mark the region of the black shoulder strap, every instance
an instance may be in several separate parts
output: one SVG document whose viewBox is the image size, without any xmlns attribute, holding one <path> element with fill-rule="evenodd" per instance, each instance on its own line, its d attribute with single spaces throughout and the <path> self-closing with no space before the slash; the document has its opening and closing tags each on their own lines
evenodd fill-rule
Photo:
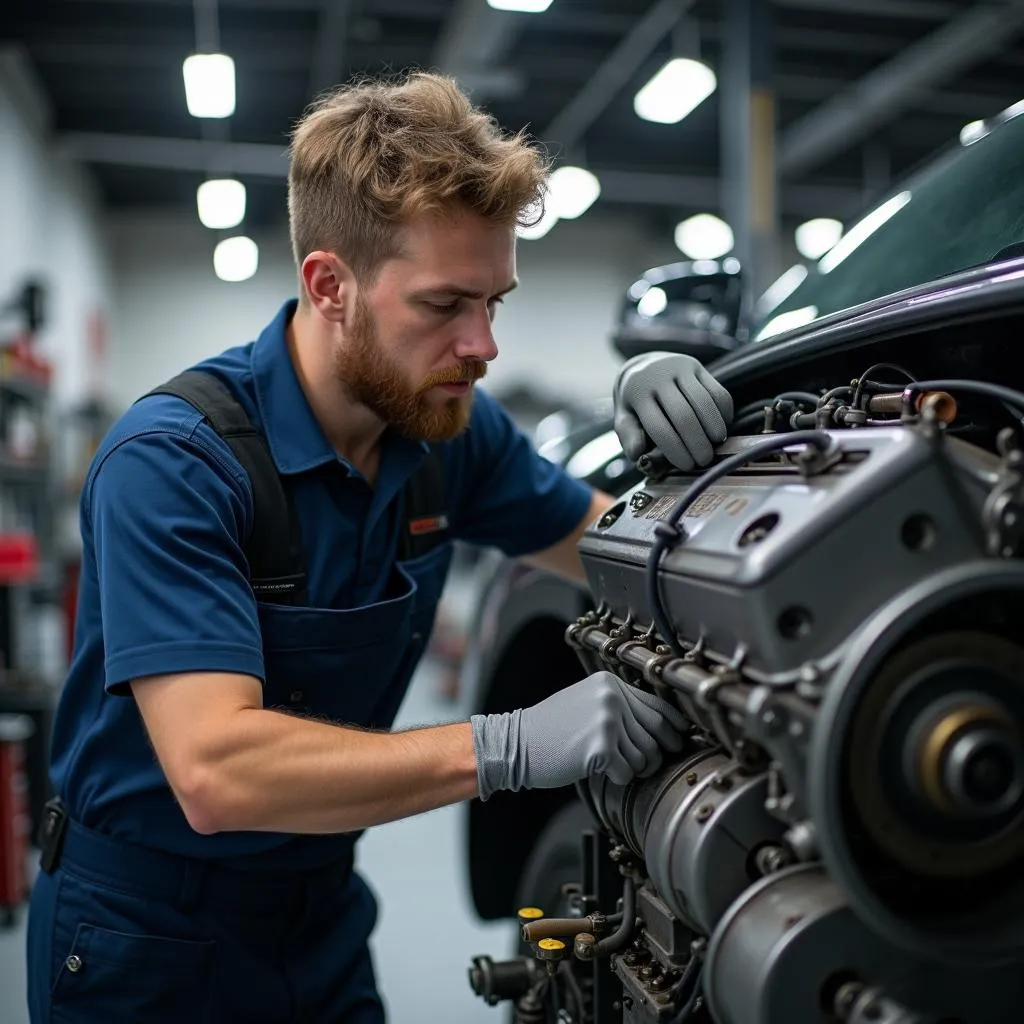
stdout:
<svg viewBox="0 0 1024 1024">
<path fill-rule="evenodd" d="M 399 561 L 411 560 L 426 554 L 448 539 L 449 524 L 445 488 L 444 466 L 440 450 L 432 446 L 417 471 L 406 485 L 401 514 L 397 556 Z"/>
<path fill-rule="evenodd" d="M 250 478 L 254 499 L 253 528 L 245 547 L 250 573 L 250 583 L 257 598 L 275 603 L 303 606 L 309 603 L 304 551 L 298 519 L 291 499 L 283 486 L 264 437 L 251 422 L 243 406 L 219 379 L 203 371 L 189 370 L 151 391 L 149 395 L 167 394 L 181 398 L 198 410 L 230 447 Z"/>
</svg>

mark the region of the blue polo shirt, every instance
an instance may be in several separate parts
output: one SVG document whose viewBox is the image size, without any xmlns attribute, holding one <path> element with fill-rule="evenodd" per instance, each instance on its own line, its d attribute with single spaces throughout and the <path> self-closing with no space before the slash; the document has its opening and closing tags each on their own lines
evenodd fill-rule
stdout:
<svg viewBox="0 0 1024 1024">
<path fill-rule="evenodd" d="M 172 396 L 152 396 L 131 407 L 110 430 L 90 466 L 79 509 L 83 551 L 73 659 L 56 714 L 51 775 L 73 818 L 88 827 L 131 841 L 202 857 L 244 855 L 253 848 L 254 834 L 198 835 L 187 828 L 150 746 L 128 683 L 146 675 L 194 671 L 241 673 L 266 679 L 260 614 L 249 583 L 243 549 L 253 521 L 250 480 L 230 449 L 192 406 Z M 396 499 L 425 456 L 428 446 L 385 433 L 377 480 L 372 488 L 357 469 L 333 449 L 308 405 L 290 358 L 284 334 L 297 303 L 287 302 L 257 340 L 198 364 L 228 385 L 265 435 L 276 467 L 293 495 L 305 548 L 311 606 L 327 609 L 359 608 L 385 599 L 397 542 Z M 467 431 L 441 447 L 451 537 L 520 555 L 544 549 L 567 536 L 583 520 L 591 491 L 539 455 L 494 399 L 478 388 Z M 444 557 L 426 568 L 438 593 L 449 563 Z"/>
</svg>

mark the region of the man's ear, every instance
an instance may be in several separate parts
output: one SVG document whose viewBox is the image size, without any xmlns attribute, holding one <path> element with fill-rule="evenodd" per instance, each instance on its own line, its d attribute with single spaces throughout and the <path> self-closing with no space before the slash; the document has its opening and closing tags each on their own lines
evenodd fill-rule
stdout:
<svg viewBox="0 0 1024 1024">
<path fill-rule="evenodd" d="M 355 313 L 356 299 L 356 281 L 350 267 L 335 254 L 327 251 L 316 251 L 306 255 L 301 268 L 301 275 L 311 306 L 325 319 L 346 328 L 351 324 Z"/>
</svg>

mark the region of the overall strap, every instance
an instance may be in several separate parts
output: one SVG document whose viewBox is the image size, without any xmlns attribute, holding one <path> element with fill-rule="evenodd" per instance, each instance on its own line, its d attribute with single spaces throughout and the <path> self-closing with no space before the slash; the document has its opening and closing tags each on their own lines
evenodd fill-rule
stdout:
<svg viewBox="0 0 1024 1024">
<path fill-rule="evenodd" d="M 444 468 L 440 450 L 432 445 L 416 473 L 406 484 L 403 500 L 400 532 L 398 542 L 397 557 L 399 561 L 406 561 L 421 557 L 448 540 L 449 520 L 447 513 Z"/>
<path fill-rule="evenodd" d="M 203 414 L 213 429 L 229 446 L 249 477 L 253 493 L 253 529 L 245 545 L 250 574 L 250 584 L 257 599 L 279 604 L 303 606 L 309 603 L 304 551 L 298 519 L 292 500 L 283 485 L 263 435 L 252 423 L 240 402 L 218 378 L 201 371 L 190 369 L 143 396 L 165 394 L 183 399 Z"/>
</svg>

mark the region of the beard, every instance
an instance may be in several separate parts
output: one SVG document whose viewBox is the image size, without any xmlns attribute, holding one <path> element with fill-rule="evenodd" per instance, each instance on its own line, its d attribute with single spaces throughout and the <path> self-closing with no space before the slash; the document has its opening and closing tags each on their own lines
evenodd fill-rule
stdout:
<svg viewBox="0 0 1024 1024">
<path fill-rule="evenodd" d="M 361 298 L 357 298 L 354 322 L 348 345 L 335 349 L 334 368 L 338 380 L 354 400 L 365 406 L 398 433 L 412 440 L 438 442 L 451 440 L 463 432 L 469 421 L 473 398 L 472 387 L 463 395 L 446 398 L 440 403 L 428 397 L 428 393 L 438 385 L 476 381 L 486 375 L 486 363 L 479 360 L 467 361 L 458 366 L 432 372 L 417 387 L 408 383 L 399 364 L 382 351 L 372 313 Z"/>
</svg>

